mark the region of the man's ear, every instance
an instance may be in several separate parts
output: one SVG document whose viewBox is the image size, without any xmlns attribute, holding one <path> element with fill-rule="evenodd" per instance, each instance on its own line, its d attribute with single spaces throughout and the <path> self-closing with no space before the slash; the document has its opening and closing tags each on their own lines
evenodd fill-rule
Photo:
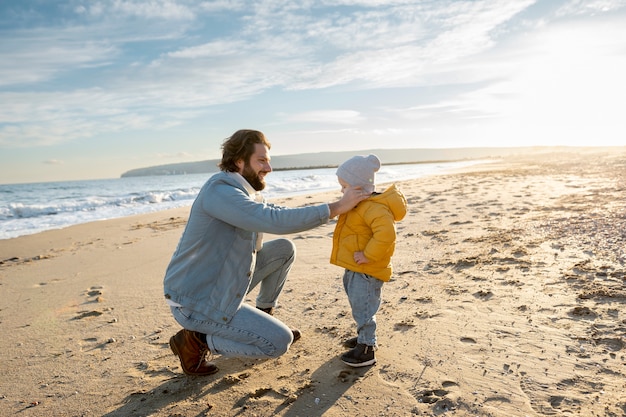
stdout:
<svg viewBox="0 0 626 417">
<path fill-rule="evenodd" d="M 238 167 L 238 171 L 239 173 L 243 172 L 244 166 L 245 168 L 245 163 L 243 159 L 238 159 L 240 160 L 235 161 L 235 165 Z"/>
</svg>

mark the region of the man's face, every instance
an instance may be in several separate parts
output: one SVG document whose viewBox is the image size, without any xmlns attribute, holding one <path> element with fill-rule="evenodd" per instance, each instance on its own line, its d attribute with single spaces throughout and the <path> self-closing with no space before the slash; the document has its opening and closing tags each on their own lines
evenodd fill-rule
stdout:
<svg viewBox="0 0 626 417">
<path fill-rule="evenodd" d="M 273 170 L 270 164 L 270 159 L 269 150 L 264 144 L 255 144 L 255 152 L 252 154 L 248 163 L 246 163 L 242 160 L 238 162 L 239 172 L 249 183 L 256 191 L 260 191 L 264 189 L 266 185 L 264 179 L 267 174 Z"/>
</svg>

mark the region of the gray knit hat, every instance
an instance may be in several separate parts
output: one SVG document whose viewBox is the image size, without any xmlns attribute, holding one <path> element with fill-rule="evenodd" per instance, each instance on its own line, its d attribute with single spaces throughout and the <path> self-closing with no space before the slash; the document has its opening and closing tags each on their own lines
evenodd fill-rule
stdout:
<svg viewBox="0 0 626 417">
<path fill-rule="evenodd" d="M 345 181 L 352 186 L 359 186 L 363 188 L 363 190 L 369 193 L 373 192 L 375 187 L 375 173 L 381 168 L 381 163 L 379 159 L 376 155 L 371 154 L 367 156 L 355 156 L 349 159 L 339 166 L 336 173 L 337 176 Z"/>
</svg>

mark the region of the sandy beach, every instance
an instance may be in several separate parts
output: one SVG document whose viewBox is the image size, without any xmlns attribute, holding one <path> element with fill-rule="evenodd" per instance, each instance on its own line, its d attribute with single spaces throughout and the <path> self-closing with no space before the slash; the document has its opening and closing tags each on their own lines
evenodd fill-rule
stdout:
<svg viewBox="0 0 626 417">
<path fill-rule="evenodd" d="M 307 232 L 290 235 L 297 247 L 298 257 L 275 315 L 304 334 L 280 359 L 260 361 L 213 357 L 221 371 L 208 377 L 185 377 L 167 342 L 179 329 L 162 297 L 162 277 L 187 220 L 188 208 L 92 223 L 0 241 L 0 325 L 4 336 L 0 341 L 0 416 L 162 416 L 303 416 L 626 416 L 626 148 L 617 152 L 555 153 L 512 157 L 450 173 L 397 183 L 409 201 L 409 215 L 399 225 L 393 279 L 383 287 L 383 304 L 378 314 L 378 364 L 354 370 L 339 362 L 343 340 L 354 335 L 354 324 L 341 282 L 342 270 L 328 263 L 334 222 Z M 331 201 L 339 196 L 339 191 L 276 201 L 293 207 Z"/>
</svg>

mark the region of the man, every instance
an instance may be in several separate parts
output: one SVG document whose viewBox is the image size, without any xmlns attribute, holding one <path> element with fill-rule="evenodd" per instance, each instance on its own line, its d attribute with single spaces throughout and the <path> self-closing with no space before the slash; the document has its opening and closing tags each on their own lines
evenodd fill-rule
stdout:
<svg viewBox="0 0 626 417">
<path fill-rule="evenodd" d="M 164 293 L 174 317 L 183 329 L 170 338 L 170 347 L 180 360 L 183 371 L 189 375 L 208 375 L 219 371 L 215 364 L 205 360 L 208 353 L 251 358 L 275 358 L 285 353 L 293 341 L 301 336 L 297 329 L 292 330 L 271 315 L 295 257 L 295 246 L 291 241 L 283 238 L 263 242 L 263 233 L 282 234 L 296 233 L 322 225 L 330 219 L 351 209 L 368 196 L 358 188 L 351 188 L 336 202 L 314 206 L 291 208 L 266 203 L 259 192 L 265 188 L 265 176 L 272 171 L 269 152 L 271 146 L 262 133 L 254 130 L 239 130 L 223 143 L 220 170 L 205 183 L 192 206 L 188 222 L 166 272 L 164 280 Z M 255 308 L 243 303 L 245 295 L 260 284 Z"/>
</svg>

